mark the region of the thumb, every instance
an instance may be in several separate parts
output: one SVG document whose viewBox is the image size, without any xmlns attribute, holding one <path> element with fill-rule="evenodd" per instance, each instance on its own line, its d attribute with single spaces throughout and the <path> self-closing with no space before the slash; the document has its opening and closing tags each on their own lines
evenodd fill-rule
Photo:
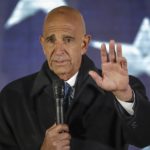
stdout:
<svg viewBox="0 0 150 150">
<path fill-rule="evenodd" d="M 91 76 L 98 86 L 102 88 L 102 78 L 99 74 L 94 71 L 89 71 L 89 75 Z"/>
</svg>

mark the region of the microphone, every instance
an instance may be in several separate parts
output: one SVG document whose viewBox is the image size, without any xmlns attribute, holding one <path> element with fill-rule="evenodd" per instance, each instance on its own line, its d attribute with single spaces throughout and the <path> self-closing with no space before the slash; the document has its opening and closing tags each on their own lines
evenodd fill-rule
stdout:
<svg viewBox="0 0 150 150">
<path fill-rule="evenodd" d="M 63 124 L 64 122 L 64 113 L 63 109 L 64 97 L 64 81 L 59 79 L 55 80 L 53 82 L 53 89 L 55 98 L 56 108 L 56 124 Z"/>
</svg>

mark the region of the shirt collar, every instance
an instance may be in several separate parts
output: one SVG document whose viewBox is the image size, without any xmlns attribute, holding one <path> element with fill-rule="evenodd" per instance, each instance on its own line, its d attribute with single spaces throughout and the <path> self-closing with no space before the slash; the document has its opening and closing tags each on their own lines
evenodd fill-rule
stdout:
<svg viewBox="0 0 150 150">
<path fill-rule="evenodd" d="M 78 73 L 78 72 L 74 74 L 69 80 L 65 81 L 66 82 L 71 86 L 73 87 L 75 84 Z"/>
</svg>

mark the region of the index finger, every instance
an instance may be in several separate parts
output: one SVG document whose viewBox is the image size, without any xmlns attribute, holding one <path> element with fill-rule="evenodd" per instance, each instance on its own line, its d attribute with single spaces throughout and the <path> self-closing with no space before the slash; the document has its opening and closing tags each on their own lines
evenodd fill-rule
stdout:
<svg viewBox="0 0 150 150">
<path fill-rule="evenodd" d="M 51 129 L 55 132 L 59 133 L 64 132 L 69 132 L 69 127 L 65 124 L 59 124 L 54 127 L 50 128 Z"/>
<path fill-rule="evenodd" d="M 104 63 L 108 61 L 107 50 L 106 49 L 106 45 L 103 43 L 101 46 L 101 51 L 100 49 L 101 57 L 101 62 Z"/>
</svg>

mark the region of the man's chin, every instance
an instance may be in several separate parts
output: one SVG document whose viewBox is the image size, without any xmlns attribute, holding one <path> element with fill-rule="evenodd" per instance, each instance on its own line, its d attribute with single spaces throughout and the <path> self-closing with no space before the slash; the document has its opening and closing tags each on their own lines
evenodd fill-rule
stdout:
<svg viewBox="0 0 150 150">
<path fill-rule="evenodd" d="M 67 80 L 71 77 L 70 73 L 66 72 L 66 70 L 64 71 L 60 70 L 62 71 L 54 71 L 54 72 L 59 78 L 63 80 Z"/>
</svg>

